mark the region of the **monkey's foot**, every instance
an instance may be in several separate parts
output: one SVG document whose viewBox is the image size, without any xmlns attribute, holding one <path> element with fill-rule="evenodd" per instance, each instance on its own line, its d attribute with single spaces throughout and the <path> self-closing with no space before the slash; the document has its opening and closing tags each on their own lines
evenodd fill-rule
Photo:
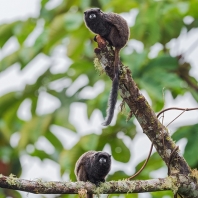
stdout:
<svg viewBox="0 0 198 198">
<path fill-rule="evenodd" d="M 86 198 L 87 196 L 87 190 L 85 189 L 80 189 L 79 191 L 78 189 L 79 198 Z"/>
<path fill-rule="evenodd" d="M 94 37 L 95 41 L 98 43 L 99 48 L 104 48 L 107 44 L 105 39 L 99 35 L 97 35 Z"/>
</svg>

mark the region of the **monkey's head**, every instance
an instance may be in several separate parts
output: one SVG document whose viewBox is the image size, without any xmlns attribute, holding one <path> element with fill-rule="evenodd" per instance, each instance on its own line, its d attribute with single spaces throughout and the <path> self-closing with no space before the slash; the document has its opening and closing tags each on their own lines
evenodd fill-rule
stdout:
<svg viewBox="0 0 198 198">
<path fill-rule="evenodd" d="M 101 8 L 91 8 L 84 12 L 84 20 L 86 24 L 87 27 L 93 32 L 102 36 L 108 35 L 110 32 L 110 27 L 106 20 L 104 18 L 104 13 L 99 9 Z"/>
<path fill-rule="evenodd" d="M 102 151 L 100 152 L 95 153 L 94 157 L 96 162 L 99 163 L 100 166 L 108 166 L 106 165 L 111 164 L 111 155 L 107 154 L 109 153 L 103 152 Z"/>
<path fill-rule="evenodd" d="M 96 174 L 98 174 L 99 177 L 103 177 L 103 178 L 107 175 L 110 170 L 111 166 L 111 155 L 107 154 L 109 153 L 104 152 L 100 151 L 102 152 L 98 152 L 94 154 L 92 163 L 92 167 L 98 167 L 93 169 L 96 169 L 94 170 Z"/>
<path fill-rule="evenodd" d="M 85 20 L 88 21 L 94 22 L 95 20 L 95 22 L 101 17 L 103 13 L 100 9 L 101 8 L 90 8 L 92 9 L 88 9 L 88 10 L 84 12 L 85 16 Z"/>
</svg>

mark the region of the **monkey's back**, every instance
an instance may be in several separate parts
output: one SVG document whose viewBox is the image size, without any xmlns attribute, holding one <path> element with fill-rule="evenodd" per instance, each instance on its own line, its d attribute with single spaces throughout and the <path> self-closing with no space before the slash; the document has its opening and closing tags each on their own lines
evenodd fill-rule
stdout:
<svg viewBox="0 0 198 198">
<path fill-rule="evenodd" d="M 77 180 L 80 181 L 85 181 L 85 183 L 88 179 L 88 175 L 86 169 L 85 170 L 86 165 L 90 159 L 92 155 L 93 156 L 96 152 L 97 151 L 89 151 L 87 152 L 80 156 L 80 157 L 77 161 L 75 165 L 75 172 L 74 170 Z"/>
<path fill-rule="evenodd" d="M 121 49 L 122 48 L 125 46 L 129 38 L 130 32 L 128 25 L 125 19 L 119 15 L 115 13 L 104 13 L 103 16 L 106 21 L 112 26 L 110 34 L 108 35 L 106 39 L 110 41 L 113 46 Z"/>
</svg>

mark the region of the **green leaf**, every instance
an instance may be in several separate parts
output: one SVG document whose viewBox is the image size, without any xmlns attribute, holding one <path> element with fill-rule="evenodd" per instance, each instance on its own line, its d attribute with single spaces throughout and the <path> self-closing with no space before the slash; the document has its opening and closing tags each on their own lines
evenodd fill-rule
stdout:
<svg viewBox="0 0 198 198">
<path fill-rule="evenodd" d="M 61 167 L 61 172 L 62 174 L 65 173 L 65 172 L 70 174 L 70 178 L 72 181 L 76 181 L 76 178 L 74 173 L 75 165 L 75 164 L 78 159 L 85 151 L 82 150 L 79 146 L 79 144 L 78 144 L 73 147 L 73 148 L 69 150 L 65 150 L 61 152 L 60 159 L 59 159 Z"/>
<path fill-rule="evenodd" d="M 9 196 L 15 198 L 22 198 L 22 195 L 18 192 L 13 190 L 9 190 L 5 189 L 1 188 L 0 191 L 0 198 L 4 198 L 6 197 L 4 196 L 8 194 L 8 190 L 9 192 Z"/>
<path fill-rule="evenodd" d="M 196 167 L 197 169 L 198 160 L 198 156 L 194 154 L 198 152 L 197 141 L 198 143 L 198 124 L 195 125 L 189 126 L 185 126 L 178 129 L 173 135 L 173 139 L 177 141 L 183 138 L 187 138 L 188 141 L 186 145 L 184 153 L 184 157 L 187 161 L 190 166 L 190 167 L 194 168 Z"/>
<path fill-rule="evenodd" d="M 36 149 L 35 148 L 34 152 L 31 153 L 31 156 L 35 157 L 39 157 L 41 160 L 48 159 L 53 159 L 52 156 L 52 155 L 47 154 L 45 151 Z"/>
<path fill-rule="evenodd" d="M 111 147 L 112 155 L 113 156 L 115 160 L 126 163 L 127 162 L 130 160 L 130 152 L 128 148 L 124 143 L 122 139 L 115 138 L 113 139 L 109 142 Z"/>
<path fill-rule="evenodd" d="M 190 5 L 189 3 L 190 9 L 189 7 L 188 15 L 189 15 L 195 18 L 198 18 L 198 14 L 196 10 L 196 9 L 198 5 L 198 4 L 197 0 L 191 0 Z"/>
<path fill-rule="evenodd" d="M 49 0 L 41 0 L 41 6 L 44 7 L 45 5 L 48 1 Z"/>
<path fill-rule="evenodd" d="M 184 83 L 181 78 L 177 75 L 176 70 L 179 68 L 178 63 L 176 59 L 166 55 L 164 55 L 156 58 L 152 60 L 143 66 L 140 71 L 135 74 L 138 74 L 140 78 L 137 81 L 140 87 L 146 90 L 151 98 L 153 102 L 153 106 L 155 110 L 155 111 L 159 111 L 163 106 L 164 102 L 163 93 L 164 88 L 170 90 L 174 96 L 185 93 L 185 89 L 183 85 Z"/>
<path fill-rule="evenodd" d="M 36 20 L 32 18 L 30 18 L 26 21 L 22 22 L 21 21 L 15 25 L 13 29 L 14 33 L 14 34 L 17 38 L 19 43 L 22 44 L 29 35 L 33 30 L 36 26 Z"/>
<path fill-rule="evenodd" d="M 123 4 L 121 6 L 121 4 L 120 0 L 116 0 L 112 1 L 108 0 L 109 1 L 105 0 L 100 0 L 101 3 L 105 9 L 106 12 L 106 10 L 108 11 L 112 11 L 117 13 L 128 12 L 133 8 L 136 8 L 138 5 L 139 4 L 134 1 L 127 1 Z"/>
<path fill-rule="evenodd" d="M 78 60 L 83 53 L 84 50 L 86 46 L 84 42 L 83 43 L 81 38 L 83 38 L 85 42 L 86 40 L 90 34 L 87 29 L 84 28 L 86 27 L 81 27 L 83 28 L 80 28 L 72 33 L 72 34 L 69 38 L 69 44 L 67 46 L 68 51 L 67 54 L 70 58 Z M 95 36 L 93 35 L 91 38 L 92 38 Z"/>
<path fill-rule="evenodd" d="M 53 117 L 51 116 L 53 115 L 46 115 L 41 117 L 36 116 L 32 117 L 32 119 L 31 120 L 26 122 L 23 126 L 20 132 L 20 136 L 21 136 L 19 141 L 18 148 L 20 149 L 24 148 L 27 144 L 36 142 L 41 135 L 43 135 L 48 132 L 49 128 L 50 125 Z"/>
<path fill-rule="evenodd" d="M 61 142 L 52 132 L 48 131 L 45 135 L 45 136 L 54 147 L 56 150 L 57 151 L 59 152 L 63 150 L 63 146 Z"/>
<path fill-rule="evenodd" d="M 112 180 L 116 181 L 125 179 L 129 177 L 124 171 L 116 171 L 116 173 L 115 171 L 113 175 L 108 175 L 107 180 L 108 181 L 112 181 Z"/>
<path fill-rule="evenodd" d="M 98 135 L 94 134 L 90 134 L 90 135 L 83 136 L 80 141 L 81 147 L 85 150 L 89 151 L 90 150 L 95 150 L 98 142 L 98 138 L 99 139 Z"/>
<path fill-rule="evenodd" d="M 0 39 L 1 37 L 0 42 L 0 47 L 1 49 L 4 45 L 8 40 L 8 39 L 14 35 L 13 30 L 13 28 L 20 22 L 15 22 L 13 23 L 0 25 L 0 31 L 1 29 L 0 34 Z"/>
<path fill-rule="evenodd" d="M 144 44 L 151 46 L 152 45 L 159 41 L 161 37 L 160 31 L 160 27 L 158 23 L 152 23 L 152 21 L 154 21 L 158 20 L 160 16 L 159 16 L 160 14 L 156 12 L 159 6 L 158 4 L 154 3 L 146 3 L 140 7 L 140 11 L 137 16 L 135 25 L 131 28 L 131 37 L 144 42 Z"/>
<path fill-rule="evenodd" d="M 65 15 L 64 16 L 64 21 L 65 29 L 68 31 L 72 31 L 76 30 L 80 27 L 83 22 L 83 18 L 82 13 L 79 12 L 75 13 L 69 12 Z"/>
<path fill-rule="evenodd" d="M 9 55 L 3 58 L 0 63 L 0 72 L 1 72 L 7 69 L 8 67 L 13 65 L 14 63 L 19 62 L 19 63 L 21 62 L 19 56 L 19 50 L 16 51 Z"/>
<path fill-rule="evenodd" d="M 178 2 L 177 6 L 179 11 L 180 11 L 181 14 L 186 14 L 188 12 L 189 8 L 189 2 Z"/>
<path fill-rule="evenodd" d="M 172 198 L 174 195 L 172 191 L 163 191 L 159 192 L 153 192 L 151 193 L 152 197 L 153 198 L 157 198 L 161 197 Z"/>
</svg>

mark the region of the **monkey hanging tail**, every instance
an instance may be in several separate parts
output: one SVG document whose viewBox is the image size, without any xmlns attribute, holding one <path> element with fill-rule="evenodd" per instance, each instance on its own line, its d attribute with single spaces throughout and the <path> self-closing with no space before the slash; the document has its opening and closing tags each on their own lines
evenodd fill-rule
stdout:
<svg viewBox="0 0 198 198">
<path fill-rule="evenodd" d="M 118 91 L 119 81 L 119 53 L 120 49 L 119 48 L 115 48 L 115 52 L 114 69 L 114 76 L 112 84 L 112 88 L 110 94 L 108 103 L 107 116 L 105 120 L 106 121 L 101 124 L 104 126 L 108 126 L 111 122 L 114 114 L 114 110 L 117 102 Z"/>
</svg>

